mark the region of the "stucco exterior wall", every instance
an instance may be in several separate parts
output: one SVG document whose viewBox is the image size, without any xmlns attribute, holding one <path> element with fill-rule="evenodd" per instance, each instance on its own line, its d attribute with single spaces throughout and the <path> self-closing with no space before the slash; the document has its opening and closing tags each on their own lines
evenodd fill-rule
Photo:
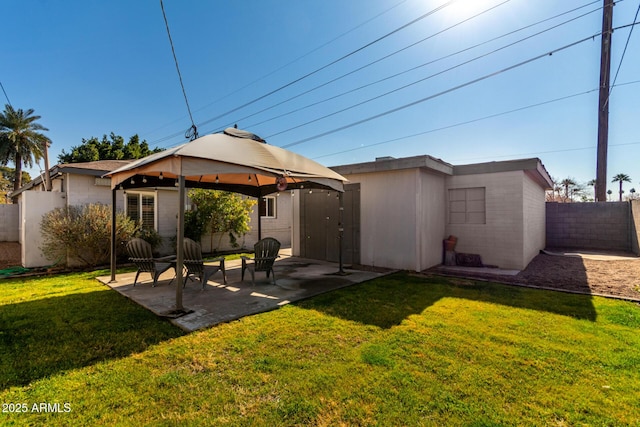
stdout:
<svg viewBox="0 0 640 427">
<path fill-rule="evenodd" d="M 545 193 L 544 189 L 534 182 L 528 175 L 524 174 L 523 179 L 523 194 L 524 234 L 523 263 L 525 267 L 546 245 L 546 220 Z"/>
<path fill-rule="evenodd" d="M 445 223 L 446 225 L 446 205 L 445 176 L 428 172 L 424 170 L 417 170 L 420 184 L 420 201 L 417 214 L 418 220 L 419 249 L 418 256 L 418 261 L 415 270 L 420 271 L 442 263 L 442 240 L 446 237 Z"/>
<path fill-rule="evenodd" d="M 69 174 L 64 174 L 65 178 L 64 183 L 65 187 L 64 191 L 66 194 L 68 206 L 100 203 L 107 205 L 111 205 L 111 197 L 112 195 L 110 186 L 100 186 L 96 185 L 96 177 L 87 175 Z"/>
<path fill-rule="evenodd" d="M 21 219 L 20 235 L 22 265 L 27 268 L 40 267 L 50 265 L 57 260 L 49 260 L 45 258 L 40 249 L 43 241 L 42 235 L 40 229 L 40 224 L 42 217 L 45 213 L 57 208 L 65 206 L 66 201 L 64 197 L 65 193 L 55 192 L 48 192 L 26 191 L 20 195 L 20 211 Z"/>
<path fill-rule="evenodd" d="M 360 224 L 361 236 L 360 249 L 361 263 L 367 265 L 410 270 L 415 270 L 417 263 L 417 254 L 416 250 L 418 241 L 416 217 L 418 184 L 420 180 L 415 169 L 389 171 L 382 173 L 357 174 L 344 176 L 352 183 L 360 183 L 360 194 L 361 220 Z M 427 209 L 424 214 L 428 215 Z"/>
<path fill-rule="evenodd" d="M 447 176 L 446 189 L 466 188 L 485 187 L 485 202 L 486 224 L 451 224 L 448 212 L 447 217 L 446 235 L 455 235 L 458 239 L 456 251 L 464 253 L 480 254 L 484 264 L 493 265 L 508 269 L 522 269 L 526 267 L 524 252 L 524 220 L 523 203 L 524 172 L 520 171 Z M 544 197 L 539 201 L 544 204 Z"/>
</svg>

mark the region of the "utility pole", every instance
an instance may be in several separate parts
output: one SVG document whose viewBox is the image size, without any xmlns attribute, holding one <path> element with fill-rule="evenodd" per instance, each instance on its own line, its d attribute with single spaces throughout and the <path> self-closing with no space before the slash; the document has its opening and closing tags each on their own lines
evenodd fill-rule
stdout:
<svg viewBox="0 0 640 427">
<path fill-rule="evenodd" d="M 49 173 L 49 164 L 48 153 L 49 141 L 44 141 L 44 151 L 43 149 L 45 168 L 44 179 L 45 187 L 45 191 L 52 191 L 52 187 L 51 180 Z"/>
<path fill-rule="evenodd" d="M 612 41 L 612 21 L 614 0 L 604 0 L 603 11 L 603 18 L 601 42 L 601 59 L 598 114 L 598 130 L 596 184 L 595 183 L 596 201 L 606 201 L 607 169 L 608 129 L 609 110 L 610 78 L 611 49 Z"/>
</svg>

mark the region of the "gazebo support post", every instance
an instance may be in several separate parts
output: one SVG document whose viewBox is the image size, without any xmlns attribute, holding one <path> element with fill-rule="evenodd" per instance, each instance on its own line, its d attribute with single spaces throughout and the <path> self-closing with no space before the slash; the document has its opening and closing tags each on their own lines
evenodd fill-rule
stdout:
<svg viewBox="0 0 640 427">
<path fill-rule="evenodd" d="M 180 175 L 178 179 L 179 190 L 178 193 L 179 204 L 177 224 L 176 267 L 177 282 L 176 291 L 176 303 L 175 312 L 184 311 L 183 302 L 183 283 L 184 241 L 184 227 L 185 205 L 185 179 L 183 175 Z"/>
<path fill-rule="evenodd" d="M 111 274 L 110 283 L 116 282 L 116 192 L 117 192 L 116 188 L 112 188 L 112 196 L 111 219 L 111 231 L 110 264 L 110 270 Z"/>
<path fill-rule="evenodd" d="M 258 200 L 258 221 L 257 219 L 258 227 L 258 240 L 259 242 L 262 238 L 261 216 L 260 209 L 260 203 L 262 199 L 262 195 Z"/>
</svg>

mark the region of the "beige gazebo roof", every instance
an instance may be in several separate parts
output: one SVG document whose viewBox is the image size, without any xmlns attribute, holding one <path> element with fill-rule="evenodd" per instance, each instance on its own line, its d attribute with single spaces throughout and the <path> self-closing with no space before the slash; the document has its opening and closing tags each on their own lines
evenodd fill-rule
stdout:
<svg viewBox="0 0 640 427">
<path fill-rule="evenodd" d="M 331 189 L 343 192 L 343 183 L 347 181 L 343 176 L 312 160 L 293 152 L 266 143 L 258 137 L 250 133 L 231 128 L 222 133 L 207 135 L 185 144 L 138 160 L 107 173 L 105 176 L 111 177 L 112 188 L 130 188 L 166 186 L 181 175 L 185 177 L 185 186 L 226 190 L 257 197 L 277 191 L 276 178 L 284 178 L 289 189 L 309 187 Z"/>
</svg>

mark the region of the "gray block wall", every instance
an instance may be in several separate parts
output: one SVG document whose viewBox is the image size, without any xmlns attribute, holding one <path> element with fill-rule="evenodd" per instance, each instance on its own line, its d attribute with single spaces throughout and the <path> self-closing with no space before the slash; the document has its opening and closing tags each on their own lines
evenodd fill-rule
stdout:
<svg viewBox="0 0 640 427">
<path fill-rule="evenodd" d="M 17 242 L 19 239 L 19 206 L 16 204 L 2 204 L 0 207 L 0 242 Z"/>
<path fill-rule="evenodd" d="M 546 247 L 566 248 L 632 251 L 632 224 L 631 206 L 629 202 L 566 203 L 547 202 L 546 207 Z"/>
<path fill-rule="evenodd" d="M 631 203 L 631 251 L 640 257 L 640 200 L 633 200 Z"/>
</svg>

